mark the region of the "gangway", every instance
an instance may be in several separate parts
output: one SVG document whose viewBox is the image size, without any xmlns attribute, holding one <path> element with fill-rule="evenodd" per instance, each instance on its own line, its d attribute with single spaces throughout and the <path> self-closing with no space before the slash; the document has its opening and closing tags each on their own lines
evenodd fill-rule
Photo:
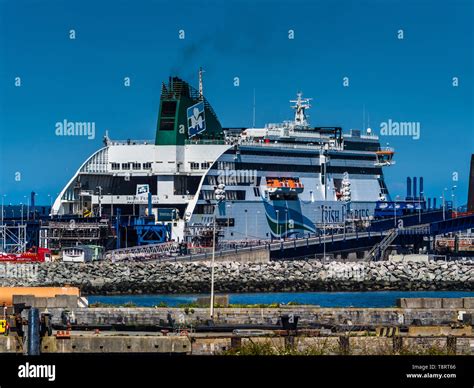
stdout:
<svg viewBox="0 0 474 388">
<path fill-rule="evenodd" d="M 138 260 L 161 259 L 168 258 L 179 253 L 180 244 L 176 242 L 165 242 L 167 243 L 152 244 L 146 245 L 127 248 L 123 248 L 109 251 L 104 255 L 105 259 L 108 259 L 112 261 L 133 260 Z"/>
<path fill-rule="evenodd" d="M 398 229 L 392 229 L 383 239 L 370 250 L 368 252 L 365 257 L 366 260 L 376 260 L 383 256 L 383 255 L 385 251 L 389 246 L 396 238 L 398 235 Z"/>
</svg>

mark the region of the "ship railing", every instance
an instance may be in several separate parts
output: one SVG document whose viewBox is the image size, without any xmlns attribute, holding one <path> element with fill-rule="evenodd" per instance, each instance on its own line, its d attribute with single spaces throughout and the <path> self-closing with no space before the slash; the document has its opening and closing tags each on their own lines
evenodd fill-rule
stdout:
<svg viewBox="0 0 474 388">
<path fill-rule="evenodd" d="M 186 139 L 185 142 L 186 145 L 194 145 L 192 144 L 201 145 L 224 145 L 226 144 L 225 140 L 220 140 L 204 139 L 194 140 L 190 139 Z"/>
<path fill-rule="evenodd" d="M 154 145 L 156 141 L 152 140 L 134 140 L 128 139 L 126 140 L 110 140 L 108 144 L 111 145 Z"/>
<path fill-rule="evenodd" d="M 242 146 L 246 146 L 269 147 L 279 148 L 302 149 L 310 149 L 312 150 L 317 149 L 317 150 L 321 149 L 321 144 L 314 144 L 310 143 L 306 144 L 294 144 L 279 142 L 270 142 L 264 143 L 266 142 L 250 141 L 241 141 L 240 144 Z M 333 145 L 329 147 L 329 150 L 343 150 L 342 146 Z"/>
</svg>

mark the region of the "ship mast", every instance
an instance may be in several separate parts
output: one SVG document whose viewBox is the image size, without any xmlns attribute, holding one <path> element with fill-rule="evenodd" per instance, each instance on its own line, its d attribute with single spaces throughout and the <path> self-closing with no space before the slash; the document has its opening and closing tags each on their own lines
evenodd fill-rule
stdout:
<svg viewBox="0 0 474 388">
<path fill-rule="evenodd" d="M 199 99 L 202 100 L 203 100 L 203 71 L 201 66 L 199 69 Z"/>
<path fill-rule="evenodd" d="M 294 122 L 296 126 L 300 126 L 304 127 L 308 126 L 308 124 L 307 119 L 305 114 L 305 110 L 311 108 L 310 102 L 311 98 L 302 98 L 302 92 L 298 92 L 297 95 L 297 99 L 295 100 L 290 100 L 291 103 L 295 103 L 295 105 L 291 106 L 295 111 L 295 115 Z"/>
</svg>

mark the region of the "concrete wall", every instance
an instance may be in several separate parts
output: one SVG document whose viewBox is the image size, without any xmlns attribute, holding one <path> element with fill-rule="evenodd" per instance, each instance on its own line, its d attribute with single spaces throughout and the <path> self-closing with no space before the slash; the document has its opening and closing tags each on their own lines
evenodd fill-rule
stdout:
<svg viewBox="0 0 474 388">
<path fill-rule="evenodd" d="M 55 337 L 44 337 L 42 341 L 41 348 L 41 353 L 170 353 L 191 354 L 191 343 L 188 337 L 182 336 L 154 336 L 150 335 L 146 336 L 105 335 L 106 336 L 84 335 L 74 335 L 69 339 L 58 339 Z"/>
<path fill-rule="evenodd" d="M 66 308 L 70 309 L 77 308 L 78 304 L 79 297 L 74 295 L 57 295 L 54 297 L 36 297 L 33 295 L 13 295 L 13 304 L 25 303 L 26 306 L 41 308 Z"/>
<path fill-rule="evenodd" d="M 417 309 L 474 309 L 474 298 L 401 298 L 397 300 L 397 306 L 402 308 Z"/>
<path fill-rule="evenodd" d="M 415 320 L 424 325 L 445 325 L 450 323 L 457 322 L 458 309 L 429 309 L 415 308 L 411 309 L 391 308 L 320 308 L 313 306 L 293 306 L 277 308 L 215 308 L 215 322 L 219 324 L 242 324 L 275 325 L 282 314 L 290 313 L 299 316 L 299 325 L 307 325 L 315 323 L 328 325 L 347 324 L 349 320 L 353 325 L 384 325 L 388 326 L 411 325 Z M 205 322 L 209 317 L 209 309 L 203 308 L 184 309 L 180 308 L 76 308 L 70 311 L 73 311 L 78 323 L 91 325 L 104 324 L 145 325 L 160 325 L 160 320 L 166 322 L 168 313 L 179 323 L 196 325 Z M 53 323 L 60 323 L 62 309 L 48 309 L 53 315 Z M 462 309 L 468 313 L 474 314 L 474 309 Z"/>
<path fill-rule="evenodd" d="M 391 338 L 370 336 L 346 335 L 323 337 L 309 337 L 304 336 L 292 337 L 246 337 L 240 338 L 230 335 L 225 337 L 221 336 L 198 337 L 146 335 L 99 335 L 84 334 L 73 335 L 68 339 L 57 339 L 53 336 L 43 338 L 41 346 L 41 353 L 171 353 L 201 355 L 215 355 L 244 346 L 255 345 L 261 347 L 268 344 L 277 354 L 287 354 L 296 353 L 310 355 L 339 355 L 343 354 L 358 355 L 425 354 L 455 354 L 474 355 L 474 337 L 470 336 L 456 337 L 436 336 L 424 337 L 404 336 Z M 23 353 L 23 349 L 14 336 L 0 336 L 0 353 Z"/>
</svg>

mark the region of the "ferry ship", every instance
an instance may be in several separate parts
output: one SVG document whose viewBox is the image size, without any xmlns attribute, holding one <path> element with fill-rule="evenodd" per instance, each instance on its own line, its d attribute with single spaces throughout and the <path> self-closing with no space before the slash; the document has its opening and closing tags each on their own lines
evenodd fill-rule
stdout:
<svg viewBox="0 0 474 388">
<path fill-rule="evenodd" d="M 89 157 L 80 167 L 56 198 L 52 210 L 54 215 L 99 216 L 114 216 L 119 208 L 122 216 L 151 216 L 147 209 L 152 208 L 156 223 L 166 223 L 170 228 L 172 240 L 179 241 L 195 241 L 208 233 L 211 226 L 217 225 L 220 237 L 228 240 L 288 238 L 317 233 L 323 228 L 350 220 L 371 220 L 377 205 L 391 200 L 384 179 L 383 168 L 394 164 L 394 149 L 381 147 L 379 137 L 369 129 L 343 132 L 341 127 L 311 127 L 305 112 L 311 107 L 311 100 L 298 93 L 296 100 L 291 100 L 294 119 L 276 124 L 268 124 L 261 128 L 242 128 L 222 127 L 218 117 L 203 93 L 202 71 L 200 71 L 198 89 L 178 77 L 171 77 L 162 86 L 155 141 L 115 141 L 104 135 L 104 146 Z"/>
</svg>

